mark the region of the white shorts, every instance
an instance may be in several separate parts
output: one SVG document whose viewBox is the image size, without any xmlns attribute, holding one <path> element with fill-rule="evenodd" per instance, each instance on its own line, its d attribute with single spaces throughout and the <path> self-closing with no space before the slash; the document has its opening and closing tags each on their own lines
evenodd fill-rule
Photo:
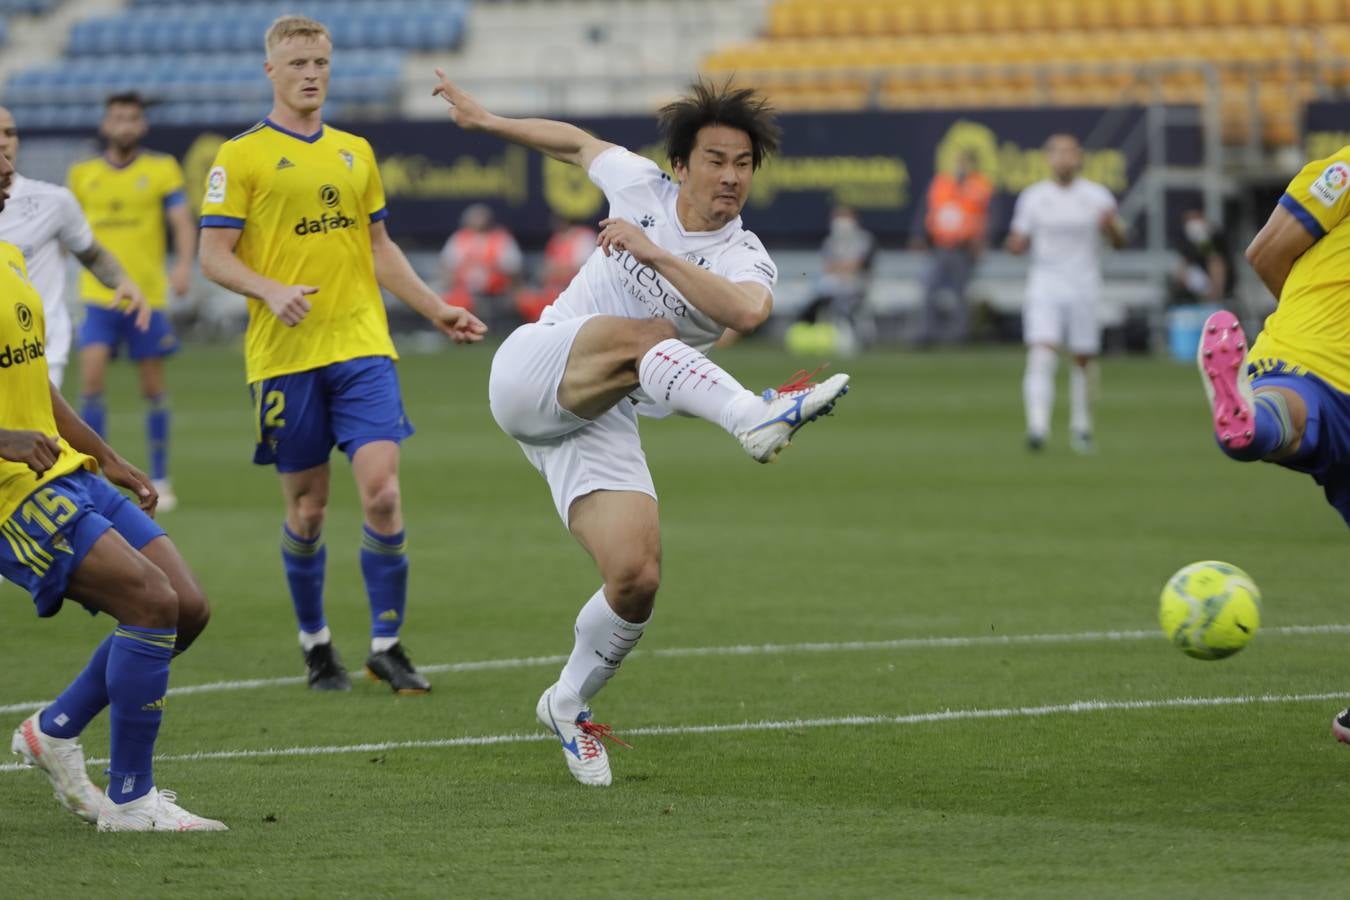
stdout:
<svg viewBox="0 0 1350 900">
<path fill-rule="evenodd" d="M 636 407 L 625 399 L 594 420 L 586 420 L 563 408 L 556 398 L 576 334 L 591 315 L 556 323 L 534 323 L 521 326 L 508 337 L 494 355 L 489 382 L 489 400 L 493 417 L 504 431 L 518 441 L 527 458 L 546 479 L 559 515 L 566 526 L 573 501 L 597 490 L 634 491 L 657 497 L 639 438 Z"/>
<path fill-rule="evenodd" d="M 49 371 L 49 378 L 57 387 L 61 387 L 64 371 L 68 362 L 72 341 L 73 325 L 68 310 L 62 305 L 50 314 L 43 308 L 46 316 L 45 331 L 45 356 Z"/>
<path fill-rule="evenodd" d="M 1099 355 L 1101 348 L 1101 336 L 1097 313 L 1097 304 L 1094 298 L 1080 296 L 1072 299 L 1055 299 L 1032 295 L 1026 298 L 1023 313 L 1023 329 L 1024 341 L 1027 345 L 1044 344 L 1067 348 L 1071 353 L 1083 355 Z"/>
</svg>

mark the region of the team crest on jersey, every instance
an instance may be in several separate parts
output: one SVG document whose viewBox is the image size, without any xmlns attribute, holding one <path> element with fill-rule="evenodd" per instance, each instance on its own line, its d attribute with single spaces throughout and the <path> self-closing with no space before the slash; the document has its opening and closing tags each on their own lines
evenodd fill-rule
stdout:
<svg viewBox="0 0 1350 900">
<path fill-rule="evenodd" d="M 343 160 L 346 166 L 350 170 L 353 168 L 354 158 L 352 154 L 345 149 L 342 149 L 337 152 Z"/>
<path fill-rule="evenodd" d="M 649 214 L 645 214 L 639 221 L 639 225 L 644 228 L 648 228 L 655 224 L 655 218 Z"/>
<path fill-rule="evenodd" d="M 142 175 L 137 180 L 135 184 L 137 190 L 146 190 L 149 186 L 149 179 L 147 175 Z"/>
<path fill-rule="evenodd" d="M 1310 194 L 1325 206 L 1332 208 L 1350 184 L 1350 166 L 1343 162 L 1337 161 L 1329 165 L 1317 179 L 1310 186 Z"/>
<path fill-rule="evenodd" d="M 221 166 L 214 166 L 208 176 L 205 202 L 212 203 L 223 203 L 226 197 L 227 183 L 227 177 L 226 170 Z"/>
<path fill-rule="evenodd" d="M 25 331 L 31 331 L 34 323 L 34 318 L 31 310 L 24 302 L 19 302 L 15 304 L 16 313 L 20 327 Z"/>
</svg>

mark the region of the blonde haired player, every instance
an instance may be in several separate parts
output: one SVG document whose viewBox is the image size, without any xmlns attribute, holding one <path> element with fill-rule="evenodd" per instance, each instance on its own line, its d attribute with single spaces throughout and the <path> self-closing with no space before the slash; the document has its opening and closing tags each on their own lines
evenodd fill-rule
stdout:
<svg viewBox="0 0 1350 900">
<path fill-rule="evenodd" d="M 1095 361 L 1102 347 L 1098 315 L 1102 278 L 1099 256 L 1100 236 L 1104 236 L 1117 248 L 1126 242 L 1115 199 L 1106 187 L 1081 177 L 1082 149 L 1076 137 L 1068 134 L 1054 134 L 1046 141 L 1045 154 L 1052 176 L 1027 187 L 1017 198 L 1006 247 L 1013 254 L 1031 253 L 1024 308 L 1024 340 L 1028 349 L 1023 387 L 1028 449 L 1039 452 L 1049 436 L 1055 391 L 1055 374 L 1060 348 L 1066 348 L 1074 359 L 1070 375 L 1071 447 L 1082 454 L 1094 451 L 1090 385 Z"/>
<path fill-rule="evenodd" d="M 1225 310 L 1212 314 L 1203 329 L 1197 359 L 1212 413 L 1211 423 L 1218 447 L 1230 458 L 1244 462 L 1262 460 L 1310 475 L 1323 488 L 1326 499 L 1350 525 L 1350 294 L 1345 290 L 1350 271 L 1350 154 L 1348 145 L 1330 157 L 1309 162 L 1290 183 L 1268 220 L 1246 250 L 1246 259 L 1279 303 L 1249 351 L 1237 316 Z M 1332 722 L 1336 739 L 1350 744 L 1350 710 L 1343 710 Z"/>
<path fill-rule="evenodd" d="M 405 614 L 408 564 L 398 474 L 401 441 L 414 432 L 404 413 L 395 366 L 395 352 L 380 291 L 381 285 L 458 343 L 481 340 L 484 325 L 463 309 L 447 305 L 418 277 L 387 231 L 385 199 L 373 151 L 365 139 L 323 124 L 321 112 L 328 86 L 333 47 L 324 25 L 300 15 L 277 18 L 266 32 L 264 69 L 273 86 L 274 104 L 266 119 L 222 145 L 209 174 L 202 211 L 201 266 L 208 278 L 247 298 L 246 376 L 254 398 L 257 436 L 254 463 L 276 467 L 286 501 L 280 548 L 299 628 L 310 688 L 343 691 L 351 687 L 324 616 L 323 593 L 326 555 L 321 536 L 329 493 L 331 451 L 335 445 L 349 457 L 365 517 L 360 556 L 371 612 L 371 643 L 365 669 L 400 693 L 425 693 L 431 687 L 413 666 L 398 638 Z"/>
</svg>

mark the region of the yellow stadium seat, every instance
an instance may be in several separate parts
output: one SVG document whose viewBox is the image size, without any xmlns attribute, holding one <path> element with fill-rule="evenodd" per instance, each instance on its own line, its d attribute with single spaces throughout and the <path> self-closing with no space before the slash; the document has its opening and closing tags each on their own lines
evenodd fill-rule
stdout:
<svg viewBox="0 0 1350 900">
<path fill-rule="evenodd" d="M 1055 30 L 1074 30 L 1083 26 L 1082 8 L 1087 3 L 1074 0 L 1049 0 L 1044 4 L 1046 25 Z"/>
<path fill-rule="evenodd" d="M 1216 16 L 1221 14 L 1217 7 L 1221 7 L 1232 2 L 1232 0 L 1218 0 L 1213 4 L 1208 3 L 1204 0 L 1179 0 L 1177 12 L 1178 21 L 1184 28 L 1191 28 L 1204 27 L 1212 24 Z"/>
<path fill-rule="evenodd" d="M 1042 31 L 1048 28 L 1050 24 L 1046 0 L 1024 0 L 1014 6 L 1014 14 L 1017 27 L 1025 31 Z"/>
<path fill-rule="evenodd" d="M 1276 20 L 1281 24 L 1294 26 L 1305 25 L 1310 19 L 1311 13 L 1310 8 L 1312 0 L 1275 0 L 1275 8 Z"/>
<path fill-rule="evenodd" d="M 1171 28 L 1178 26 L 1177 4 L 1170 0 L 1147 0 L 1144 11 L 1146 24 L 1154 28 Z"/>
<path fill-rule="evenodd" d="M 1308 0 L 1306 11 L 1310 22 L 1323 23 L 1339 23 L 1345 20 L 1346 10 L 1343 0 Z"/>
<path fill-rule="evenodd" d="M 990 34 L 1005 35 L 1018 27 L 1017 4 L 1008 0 L 986 0 L 976 5 L 984 25 L 984 30 Z"/>
<path fill-rule="evenodd" d="M 1274 24 L 1276 20 L 1276 11 L 1273 0 L 1241 0 L 1242 12 L 1242 21 L 1246 24 L 1256 26 L 1266 26 Z"/>
</svg>

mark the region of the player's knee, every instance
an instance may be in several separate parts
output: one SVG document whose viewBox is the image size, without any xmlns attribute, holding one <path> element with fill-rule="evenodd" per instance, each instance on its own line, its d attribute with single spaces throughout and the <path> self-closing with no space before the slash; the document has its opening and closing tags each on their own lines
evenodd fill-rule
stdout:
<svg viewBox="0 0 1350 900">
<path fill-rule="evenodd" d="M 646 320 L 634 320 L 634 357 L 639 359 L 644 356 L 650 349 L 663 341 L 677 337 L 677 330 L 674 324 L 664 319 L 648 319 Z"/>
<path fill-rule="evenodd" d="M 140 582 L 135 593 L 135 612 L 137 621 L 130 623 L 141 627 L 160 628 L 177 628 L 179 620 L 179 597 L 167 575 L 157 567 L 147 562 L 142 570 Z"/>
<path fill-rule="evenodd" d="M 293 500 L 290 505 L 291 520 L 299 524 L 300 528 L 298 536 L 307 540 L 316 536 L 321 532 L 326 512 L 326 499 L 312 495 L 301 495 Z"/>
<path fill-rule="evenodd" d="M 363 494 L 363 505 L 366 517 L 374 523 L 396 518 L 400 512 L 401 496 L 397 478 L 390 477 L 373 486 Z"/>
<path fill-rule="evenodd" d="M 621 566 L 606 579 L 610 598 L 620 607 L 616 611 L 628 621 L 643 621 L 649 614 L 660 585 L 660 561 L 653 557 L 632 560 Z"/>
<path fill-rule="evenodd" d="M 176 592 L 178 600 L 178 626 L 180 634 L 190 633 L 194 637 L 204 630 L 210 619 L 210 603 L 204 592 L 196 584 L 185 587 L 180 587 Z"/>
</svg>

